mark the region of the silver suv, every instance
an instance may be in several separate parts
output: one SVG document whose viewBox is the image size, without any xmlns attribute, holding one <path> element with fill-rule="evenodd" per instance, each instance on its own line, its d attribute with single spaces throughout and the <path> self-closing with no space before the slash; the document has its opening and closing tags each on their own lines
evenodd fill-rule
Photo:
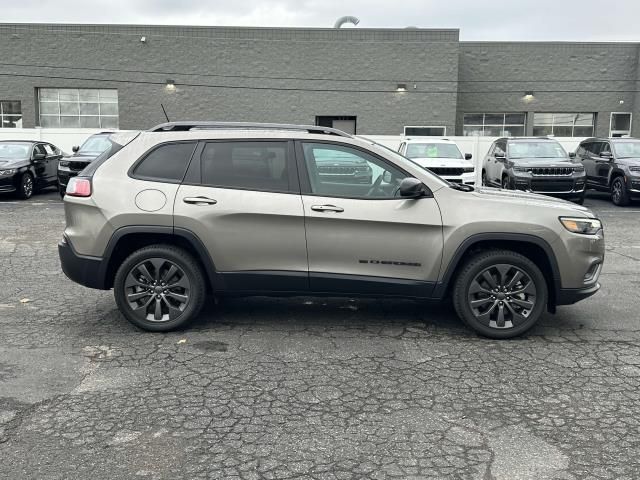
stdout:
<svg viewBox="0 0 640 480">
<path fill-rule="evenodd" d="M 405 297 L 428 300 L 451 298 L 459 317 L 470 327 L 486 337 L 509 338 L 529 330 L 546 310 L 553 312 L 556 306 L 574 303 L 595 293 L 604 257 L 604 240 L 601 222 L 585 207 L 537 195 L 449 183 L 403 156 L 373 142 L 329 128 L 311 126 L 202 122 L 173 122 L 142 132 L 114 134 L 110 138 L 111 146 L 68 184 L 65 197 L 66 227 L 59 249 L 63 270 L 69 278 L 90 288 L 113 289 L 121 313 L 136 326 L 156 332 L 182 327 L 199 314 L 207 295 L 295 295 Z M 367 168 L 372 180 L 322 175 L 327 157 Z"/>
</svg>

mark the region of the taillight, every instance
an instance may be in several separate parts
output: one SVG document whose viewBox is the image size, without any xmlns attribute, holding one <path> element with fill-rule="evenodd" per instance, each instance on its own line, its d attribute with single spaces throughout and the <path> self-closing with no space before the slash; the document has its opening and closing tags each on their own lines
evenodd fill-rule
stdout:
<svg viewBox="0 0 640 480">
<path fill-rule="evenodd" d="M 78 197 L 90 197 L 92 192 L 91 189 L 91 182 L 88 178 L 76 177 L 72 177 L 69 181 L 66 190 L 66 195 Z"/>
</svg>

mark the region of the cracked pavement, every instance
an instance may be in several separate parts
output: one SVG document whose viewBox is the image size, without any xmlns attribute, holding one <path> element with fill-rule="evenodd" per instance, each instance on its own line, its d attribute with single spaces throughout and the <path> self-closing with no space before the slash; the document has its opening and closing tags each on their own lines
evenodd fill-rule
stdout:
<svg viewBox="0 0 640 480">
<path fill-rule="evenodd" d="M 291 299 L 226 299 L 208 306 L 190 330 L 168 334 L 143 333 L 128 323 L 117 311 L 111 292 L 88 290 L 69 281 L 60 271 L 56 246 L 64 226 L 63 208 L 55 193 L 43 193 L 26 202 L 0 197 L 0 478 L 15 479 L 357 479 L 471 479 L 488 480 L 601 479 L 640 479 L 640 207 L 617 208 L 597 193 L 585 201 L 606 224 L 607 255 L 599 294 L 574 306 L 560 307 L 556 315 L 547 315 L 529 335 L 509 342 L 478 338 L 459 323 L 451 307 L 408 301 L 297 298 Z"/>
</svg>

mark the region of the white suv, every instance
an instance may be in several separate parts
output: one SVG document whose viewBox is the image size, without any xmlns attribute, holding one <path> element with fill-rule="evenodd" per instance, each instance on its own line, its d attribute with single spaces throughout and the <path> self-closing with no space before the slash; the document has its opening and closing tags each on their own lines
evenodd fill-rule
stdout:
<svg viewBox="0 0 640 480">
<path fill-rule="evenodd" d="M 415 139 L 406 138 L 401 143 L 399 149 L 399 153 L 450 182 L 474 185 L 476 181 L 475 165 L 471 162 L 472 155 L 468 153 L 463 155 L 455 142 L 447 139 L 433 139 L 429 138 Z"/>
</svg>

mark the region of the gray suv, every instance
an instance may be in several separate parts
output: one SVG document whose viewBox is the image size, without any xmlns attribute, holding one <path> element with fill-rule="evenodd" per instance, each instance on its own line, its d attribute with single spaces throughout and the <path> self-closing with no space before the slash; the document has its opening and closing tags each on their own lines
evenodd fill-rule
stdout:
<svg viewBox="0 0 640 480">
<path fill-rule="evenodd" d="M 312 126 L 202 122 L 173 122 L 146 131 L 115 134 L 109 138 L 111 146 L 76 177 L 70 179 L 65 195 L 66 227 L 59 251 L 63 270 L 69 278 L 87 287 L 112 290 L 121 313 L 136 326 L 153 331 L 166 331 L 187 325 L 202 309 L 206 295 L 337 296 L 401 297 L 428 300 L 452 299 L 459 317 L 470 327 L 486 337 L 509 338 L 529 330 L 546 310 L 553 312 L 557 305 L 572 304 L 597 292 L 604 255 L 603 226 L 586 207 L 522 192 L 508 192 L 449 183 L 402 156 L 373 142 L 329 128 Z M 372 173 L 370 182 L 322 175 L 324 159 L 331 157 L 354 157 Z"/>
<path fill-rule="evenodd" d="M 575 201 L 580 204 L 584 203 L 586 184 L 586 178 L 584 166 L 573 159 L 556 140 L 545 137 L 514 137 L 497 139 L 491 146 L 483 162 L 482 177 L 483 185 L 500 187 L 504 189 L 518 190 L 549 195 Z"/>
</svg>

